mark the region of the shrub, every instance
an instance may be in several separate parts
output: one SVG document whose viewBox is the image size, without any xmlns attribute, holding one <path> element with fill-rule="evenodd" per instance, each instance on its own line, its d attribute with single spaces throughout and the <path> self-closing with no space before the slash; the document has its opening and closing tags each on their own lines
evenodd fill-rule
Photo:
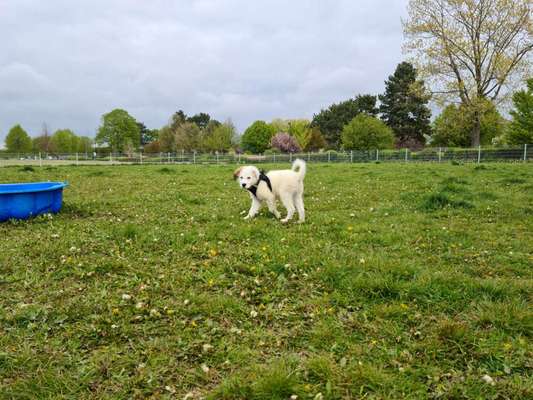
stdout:
<svg viewBox="0 0 533 400">
<path fill-rule="evenodd" d="M 144 148 L 144 152 L 147 153 L 158 153 L 161 151 L 159 139 L 145 145 Z"/>
<path fill-rule="evenodd" d="M 351 122 L 344 126 L 341 137 L 344 149 L 349 150 L 362 150 L 381 149 L 392 148 L 394 143 L 394 137 L 392 129 L 388 127 L 385 123 L 374 117 L 362 113 L 355 117 Z"/>
<path fill-rule="evenodd" d="M 298 143 L 295 138 L 286 133 L 281 132 L 272 137 L 271 142 L 271 147 L 279 150 L 286 153 L 297 153 L 301 151 L 301 149 Z"/>
</svg>

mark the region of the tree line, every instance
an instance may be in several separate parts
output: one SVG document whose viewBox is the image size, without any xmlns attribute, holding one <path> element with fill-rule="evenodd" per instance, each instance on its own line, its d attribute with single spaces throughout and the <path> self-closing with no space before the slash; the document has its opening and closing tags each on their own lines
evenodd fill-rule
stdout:
<svg viewBox="0 0 533 400">
<path fill-rule="evenodd" d="M 463 147 L 480 145 L 533 143 L 533 79 L 526 79 L 533 75 L 530 53 L 533 48 L 531 11 L 533 6 L 530 0 L 503 1 L 499 0 L 409 0 L 408 17 L 404 22 L 405 48 L 413 62 L 403 61 L 385 82 L 385 92 L 379 95 L 361 94 L 323 109 L 310 119 L 254 121 L 239 138 L 231 119 L 221 123 L 204 112 L 189 117 L 181 110 L 174 113 L 167 124 L 159 129 L 150 129 L 123 110 L 116 109 L 104 115 L 94 141 L 100 150 L 129 153 L 141 149 L 146 152 L 205 151 L 209 152 L 244 151 L 253 153 L 314 151 L 322 149 L 344 149 L 409 148 L 415 150 L 427 146 Z M 87 137 L 78 137 L 71 130 L 62 129 L 49 136 L 46 128 L 41 135 L 33 139 L 17 124 L 6 136 L 6 146 L 9 152 L 27 152 L 34 151 L 63 153 L 86 151 L 92 140 Z M 509 121 L 500 114 L 497 106 L 511 96 L 513 106 Z M 442 112 L 431 122 L 430 100 L 441 107 Z M 513 92 L 510 87 L 519 82 L 527 84 L 525 89 Z"/>
</svg>

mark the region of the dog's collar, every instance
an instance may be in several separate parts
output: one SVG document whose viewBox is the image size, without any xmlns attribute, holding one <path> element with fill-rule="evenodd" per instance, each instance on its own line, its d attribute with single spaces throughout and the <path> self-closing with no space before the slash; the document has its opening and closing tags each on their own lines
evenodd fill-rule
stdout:
<svg viewBox="0 0 533 400">
<path fill-rule="evenodd" d="M 257 184 L 252 186 L 246 190 L 250 191 L 257 199 L 257 192 L 258 186 L 262 180 L 263 181 L 266 182 L 267 185 L 270 191 L 272 192 L 272 186 L 270 180 L 263 170 L 261 171 L 260 172 L 259 179 Z"/>
</svg>

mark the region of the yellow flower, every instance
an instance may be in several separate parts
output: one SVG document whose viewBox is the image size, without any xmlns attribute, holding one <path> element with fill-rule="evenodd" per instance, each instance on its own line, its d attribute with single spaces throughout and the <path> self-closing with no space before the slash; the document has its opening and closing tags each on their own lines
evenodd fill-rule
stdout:
<svg viewBox="0 0 533 400">
<path fill-rule="evenodd" d="M 218 255 L 218 253 L 216 249 L 212 249 L 209 251 L 209 255 L 212 257 L 214 257 Z"/>
</svg>

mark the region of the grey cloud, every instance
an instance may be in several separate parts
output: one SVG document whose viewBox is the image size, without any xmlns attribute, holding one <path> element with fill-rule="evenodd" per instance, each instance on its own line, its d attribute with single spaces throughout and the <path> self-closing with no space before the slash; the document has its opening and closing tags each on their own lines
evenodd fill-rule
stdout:
<svg viewBox="0 0 533 400">
<path fill-rule="evenodd" d="M 405 14 L 406 0 L 271 1 L 219 0 L 175 1 L 76 1 L 0 0 L 0 37 L 5 39 L 0 57 L 0 143 L 12 125 L 19 122 L 33 135 L 39 134 L 43 120 L 53 129 L 70 127 L 79 134 L 94 135 L 102 114 L 116 107 L 124 108 L 149 127 L 161 127 L 173 112 L 181 108 L 190 114 L 205 111 L 222 120 L 231 117 L 241 131 L 256 119 L 310 117 L 324 107 L 359 93 L 377 93 L 383 90 L 383 82 L 401 60 L 402 29 L 400 18 Z"/>
</svg>

